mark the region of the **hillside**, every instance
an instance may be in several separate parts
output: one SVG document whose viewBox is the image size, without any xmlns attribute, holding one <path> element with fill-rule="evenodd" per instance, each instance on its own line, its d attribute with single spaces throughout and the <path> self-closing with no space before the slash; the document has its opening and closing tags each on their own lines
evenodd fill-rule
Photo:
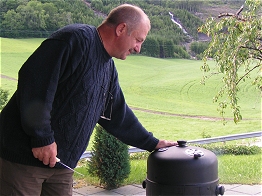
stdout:
<svg viewBox="0 0 262 196">
<path fill-rule="evenodd" d="M 0 37 L 13 38 L 43 38 L 47 37 L 56 30 L 66 25 L 74 23 L 83 23 L 98 26 L 107 15 L 111 9 L 123 3 L 128 3 L 137 5 L 143 9 L 148 15 L 151 21 L 151 29 L 141 51 L 141 54 L 159 58 L 181 58 L 188 59 L 197 54 L 190 52 L 190 44 L 195 41 L 208 41 L 208 38 L 202 34 L 199 34 L 197 30 L 205 21 L 209 16 L 217 17 L 220 12 L 230 12 L 235 13 L 244 1 L 240 0 L 230 1 L 226 0 L 216 1 L 209 1 L 205 0 L 199 1 L 183 0 L 185 1 L 163 0 L 76 0 L 72 1 L 56 0 L 21 0 L 17 1 L 9 0 L 2 0 L 0 3 L 1 10 L 0 15 Z"/>
<path fill-rule="evenodd" d="M 208 17 L 212 17 L 216 18 L 221 13 L 235 13 L 241 6 L 245 2 L 242 0 L 237 1 L 219 1 L 221 2 L 213 1 L 215 2 L 209 1 L 201 1 L 204 2 L 200 4 L 193 8 L 187 8 L 186 6 L 182 8 L 187 10 L 191 14 L 197 18 L 204 23 Z M 186 35 L 184 39 L 180 37 L 179 45 L 183 46 L 190 55 L 193 55 L 190 50 L 190 46 L 192 42 L 199 41 L 205 42 L 211 39 L 204 34 L 200 33 L 196 33 L 195 35 L 191 34 Z M 184 29 L 179 30 L 176 25 L 172 25 L 171 19 L 168 21 L 176 36 L 177 32 L 178 34 L 177 30 L 181 31 L 197 32 L 197 28 L 202 24 L 197 22 L 197 25 L 189 26 L 183 26 L 186 25 L 182 22 L 184 19 L 177 16 L 175 18 L 177 23 Z M 163 6 L 165 9 L 158 11 L 158 15 L 165 16 L 169 17 L 170 13 L 174 11 L 174 8 L 168 8 L 167 4 L 158 3 L 162 1 L 153 0 L 155 1 L 146 1 L 152 4 L 156 7 Z M 98 9 L 92 8 L 92 0 L 83 0 L 89 8 L 93 10 L 95 15 L 99 17 L 105 18 L 107 14 Z M 152 15 L 150 10 L 140 5 L 146 12 L 149 11 L 149 17 L 151 20 L 153 34 L 158 34 L 158 30 L 156 31 L 154 30 L 155 26 L 155 18 L 153 13 Z M 192 20 L 192 17 L 189 17 L 188 20 Z M 146 54 L 149 56 L 151 54 Z M 143 48 L 142 51 L 143 54 Z"/>
<path fill-rule="evenodd" d="M 229 1 L 228 3 L 220 4 L 206 4 L 201 8 L 200 12 L 193 13 L 198 17 L 204 22 L 205 22 L 208 17 L 216 17 L 221 13 L 236 13 L 239 8 L 243 5 L 244 1 L 240 1 L 236 3 L 233 1 Z"/>
</svg>

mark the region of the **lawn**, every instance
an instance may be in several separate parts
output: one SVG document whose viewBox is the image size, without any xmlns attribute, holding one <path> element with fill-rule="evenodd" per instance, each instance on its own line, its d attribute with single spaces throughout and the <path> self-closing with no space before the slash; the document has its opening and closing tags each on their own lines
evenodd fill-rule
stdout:
<svg viewBox="0 0 262 196">
<path fill-rule="evenodd" d="M 130 56 L 126 61 L 116 60 L 116 64 L 119 72 L 120 83 L 124 92 L 128 103 L 132 106 L 180 114 L 207 116 L 217 117 L 218 115 L 216 110 L 217 104 L 213 104 L 213 98 L 221 87 L 221 75 L 216 75 L 207 81 L 206 85 L 199 84 L 203 74 L 200 70 L 200 66 L 204 63 L 202 61 L 173 59 L 158 59 L 149 57 L 137 56 Z M 241 98 L 239 101 L 244 112 L 244 118 L 260 118 L 260 109 L 259 90 L 255 89 L 255 87 L 242 82 L 240 86 L 241 90 L 239 95 Z M 209 61 L 212 66 L 214 62 Z M 227 117 L 231 116 L 230 111 Z"/>
<path fill-rule="evenodd" d="M 127 102 L 130 107 L 140 108 L 150 110 L 152 112 L 145 112 L 138 110 L 133 110 L 144 126 L 158 138 L 164 138 L 172 140 L 182 139 L 187 140 L 198 139 L 202 138 L 203 133 L 207 133 L 212 137 L 241 133 L 257 131 L 261 130 L 261 103 L 260 92 L 253 86 L 247 83 L 242 83 L 240 87 L 239 98 L 243 119 L 240 123 L 236 124 L 232 121 L 232 115 L 230 109 L 227 110 L 226 117 L 230 118 L 225 125 L 221 122 L 219 114 L 217 110 L 217 103 L 213 103 L 213 98 L 221 86 L 221 76 L 219 75 L 210 78 L 205 85 L 200 84 L 203 74 L 200 70 L 203 61 L 176 59 L 160 59 L 136 55 L 128 57 L 125 61 L 115 59 L 115 63 L 118 70 L 120 84 L 123 90 Z M 1 74 L 17 79 L 17 73 L 22 64 L 39 45 L 43 39 L 11 39 L 1 38 Z M 1 88 L 9 90 L 11 96 L 17 86 L 17 81 L 3 78 L 1 80 Z M 156 113 L 155 111 L 162 112 L 162 114 Z M 93 142 L 90 142 L 89 150 Z M 211 65 L 215 63 L 210 62 Z"/>
</svg>

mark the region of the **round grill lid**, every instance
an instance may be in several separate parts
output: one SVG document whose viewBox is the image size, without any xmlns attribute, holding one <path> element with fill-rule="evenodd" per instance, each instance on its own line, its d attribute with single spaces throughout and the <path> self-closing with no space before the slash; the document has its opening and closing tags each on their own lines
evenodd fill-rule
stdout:
<svg viewBox="0 0 262 196">
<path fill-rule="evenodd" d="M 202 148 L 194 146 L 187 146 L 186 141 L 178 141 L 178 145 L 166 148 L 162 148 L 155 151 L 149 155 L 147 162 L 147 177 L 149 181 L 165 184 L 182 184 L 186 185 L 188 184 L 209 183 L 214 181 L 218 181 L 218 168 L 217 159 L 216 155 L 212 152 Z"/>
</svg>

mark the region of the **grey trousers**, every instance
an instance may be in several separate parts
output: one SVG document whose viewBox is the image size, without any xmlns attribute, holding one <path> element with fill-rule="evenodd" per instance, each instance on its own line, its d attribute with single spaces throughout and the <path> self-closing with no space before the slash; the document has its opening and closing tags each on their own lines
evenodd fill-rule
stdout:
<svg viewBox="0 0 262 196">
<path fill-rule="evenodd" d="M 23 196 L 42 196 L 47 195 L 54 196 L 58 195 L 65 196 L 72 195 L 73 177 L 73 172 L 68 169 L 44 168 L 29 166 L 10 162 L 0 158 L 0 196 L 12 196 L 16 195 Z"/>
</svg>

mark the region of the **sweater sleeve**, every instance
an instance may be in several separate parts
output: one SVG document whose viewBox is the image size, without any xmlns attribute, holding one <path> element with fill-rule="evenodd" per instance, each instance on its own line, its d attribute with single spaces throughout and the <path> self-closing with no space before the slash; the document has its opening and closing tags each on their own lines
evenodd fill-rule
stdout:
<svg viewBox="0 0 262 196">
<path fill-rule="evenodd" d="M 44 41 L 41 45 L 28 59 L 21 68 L 19 72 L 19 76 L 17 92 L 18 107 L 20 108 L 21 118 L 21 123 L 26 134 L 30 136 L 31 140 L 31 147 L 40 147 L 48 145 L 54 142 L 54 133 L 51 127 L 51 114 L 52 106 L 60 78 L 64 76 L 65 69 L 67 73 L 73 72 L 73 68 L 68 66 L 72 60 L 70 56 L 74 55 L 68 43 L 60 40 L 49 39 Z M 75 54 L 76 58 L 80 55 Z"/>
<path fill-rule="evenodd" d="M 107 131 L 123 142 L 129 145 L 143 149 L 149 151 L 153 151 L 160 140 L 154 137 L 152 133 L 147 131 L 142 125 L 132 111 L 128 106 L 125 101 L 123 93 L 119 85 L 117 78 L 116 77 L 116 82 L 115 87 L 112 93 L 114 95 L 113 100 L 113 104 L 112 111 L 111 120 L 100 119 L 99 124 Z M 111 111 L 107 111 L 107 113 L 109 112 Z"/>
</svg>

